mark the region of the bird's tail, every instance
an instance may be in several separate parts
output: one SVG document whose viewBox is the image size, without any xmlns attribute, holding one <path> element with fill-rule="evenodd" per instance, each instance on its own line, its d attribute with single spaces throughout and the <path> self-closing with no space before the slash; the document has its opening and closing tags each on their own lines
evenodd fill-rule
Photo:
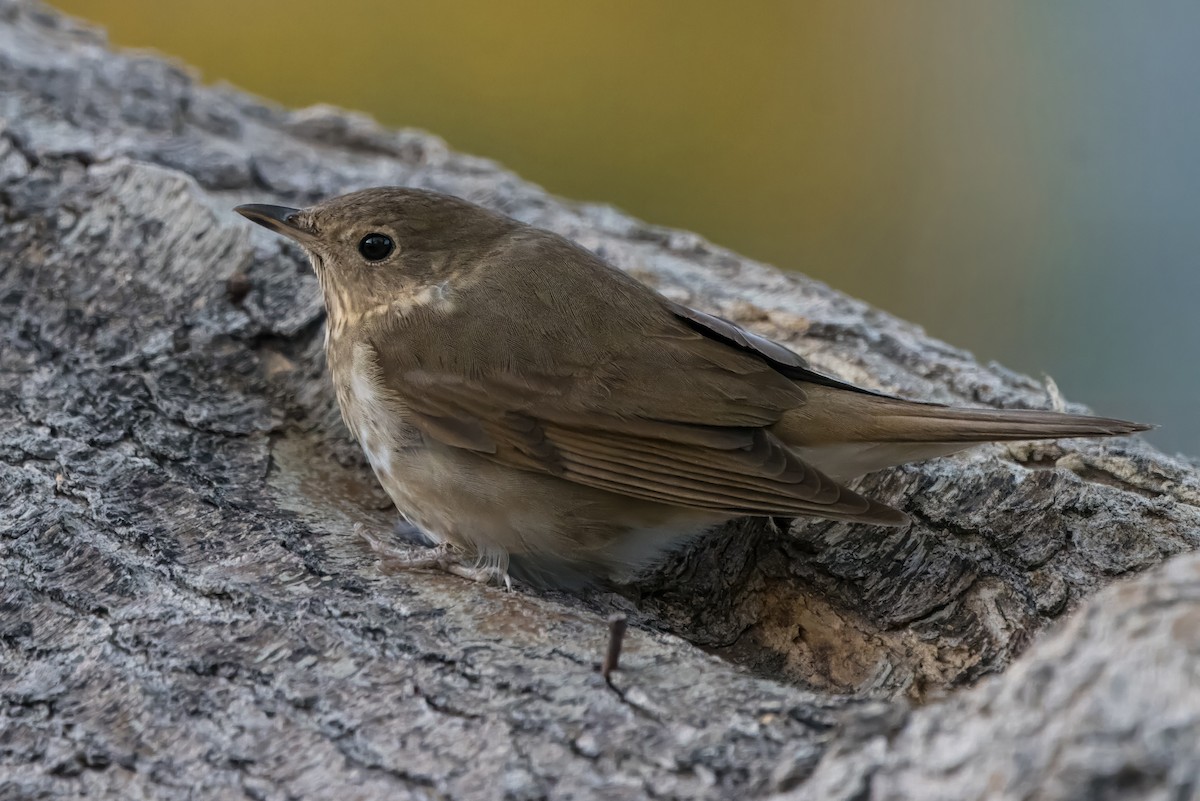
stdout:
<svg viewBox="0 0 1200 801">
<path fill-rule="evenodd" d="M 1008 410 L 950 407 L 821 386 L 805 386 L 808 403 L 791 411 L 775 428 L 777 435 L 800 452 L 803 458 L 834 477 L 847 478 L 892 465 L 952 453 L 982 442 L 1128 435 L 1153 426 L 1117 419 L 1037 410 Z"/>
</svg>

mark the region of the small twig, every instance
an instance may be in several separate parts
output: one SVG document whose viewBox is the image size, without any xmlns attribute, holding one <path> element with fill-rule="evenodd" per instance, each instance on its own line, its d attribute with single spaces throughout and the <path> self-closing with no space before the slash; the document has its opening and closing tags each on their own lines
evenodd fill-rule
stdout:
<svg viewBox="0 0 1200 801">
<path fill-rule="evenodd" d="M 627 628 L 627 619 L 625 615 L 617 613 L 609 617 L 610 634 L 608 646 L 604 660 L 601 667 L 601 674 L 605 681 L 611 684 L 610 674 L 619 668 L 619 662 L 623 641 Z"/>
</svg>

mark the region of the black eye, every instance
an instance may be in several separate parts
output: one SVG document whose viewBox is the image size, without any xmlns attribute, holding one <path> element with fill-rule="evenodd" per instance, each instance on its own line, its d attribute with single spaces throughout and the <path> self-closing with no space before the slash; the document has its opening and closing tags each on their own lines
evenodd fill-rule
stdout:
<svg viewBox="0 0 1200 801">
<path fill-rule="evenodd" d="M 372 233 L 365 236 L 360 242 L 358 248 L 361 255 L 368 261 L 381 261 L 391 254 L 394 248 L 393 240 L 387 236 L 379 233 Z"/>
</svg>

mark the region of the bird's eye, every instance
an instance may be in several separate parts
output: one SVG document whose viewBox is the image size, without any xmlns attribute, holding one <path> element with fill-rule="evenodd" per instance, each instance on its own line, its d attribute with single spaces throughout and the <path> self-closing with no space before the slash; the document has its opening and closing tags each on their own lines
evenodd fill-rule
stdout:
<svg viewBox="0 0 1200 801">
<path fill-rule="evenodd" d="M 394 251 L 394 242 L 390 237 L 379 233 L 370 233 L 361 240 L 358 246 L 359 253 L 367 260 L 374 262 L 383 260 Z"/>
</svg>

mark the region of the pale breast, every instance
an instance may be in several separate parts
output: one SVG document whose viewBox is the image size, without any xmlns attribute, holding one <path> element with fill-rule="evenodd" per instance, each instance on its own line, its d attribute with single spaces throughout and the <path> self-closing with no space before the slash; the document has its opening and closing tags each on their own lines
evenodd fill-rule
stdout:
<svg viewBox="0 0 1200 801">
<path fill-rule="evenodd" d="M 396 397 L 388 393 L 382 384 L 379 367 L 371 348 L 361 343 L 356 343 L 346 350 L 348 367 L 343 364 L 343 359 L 330 359 L 331 369 L 344 422 L 363 450 L 370 464 L 382 482 L 386 474 L 390 478 L 396 471 L 403 451 L 420 445 L 420 434 L 406 419 L 404 404 Z"/>
</svg>

